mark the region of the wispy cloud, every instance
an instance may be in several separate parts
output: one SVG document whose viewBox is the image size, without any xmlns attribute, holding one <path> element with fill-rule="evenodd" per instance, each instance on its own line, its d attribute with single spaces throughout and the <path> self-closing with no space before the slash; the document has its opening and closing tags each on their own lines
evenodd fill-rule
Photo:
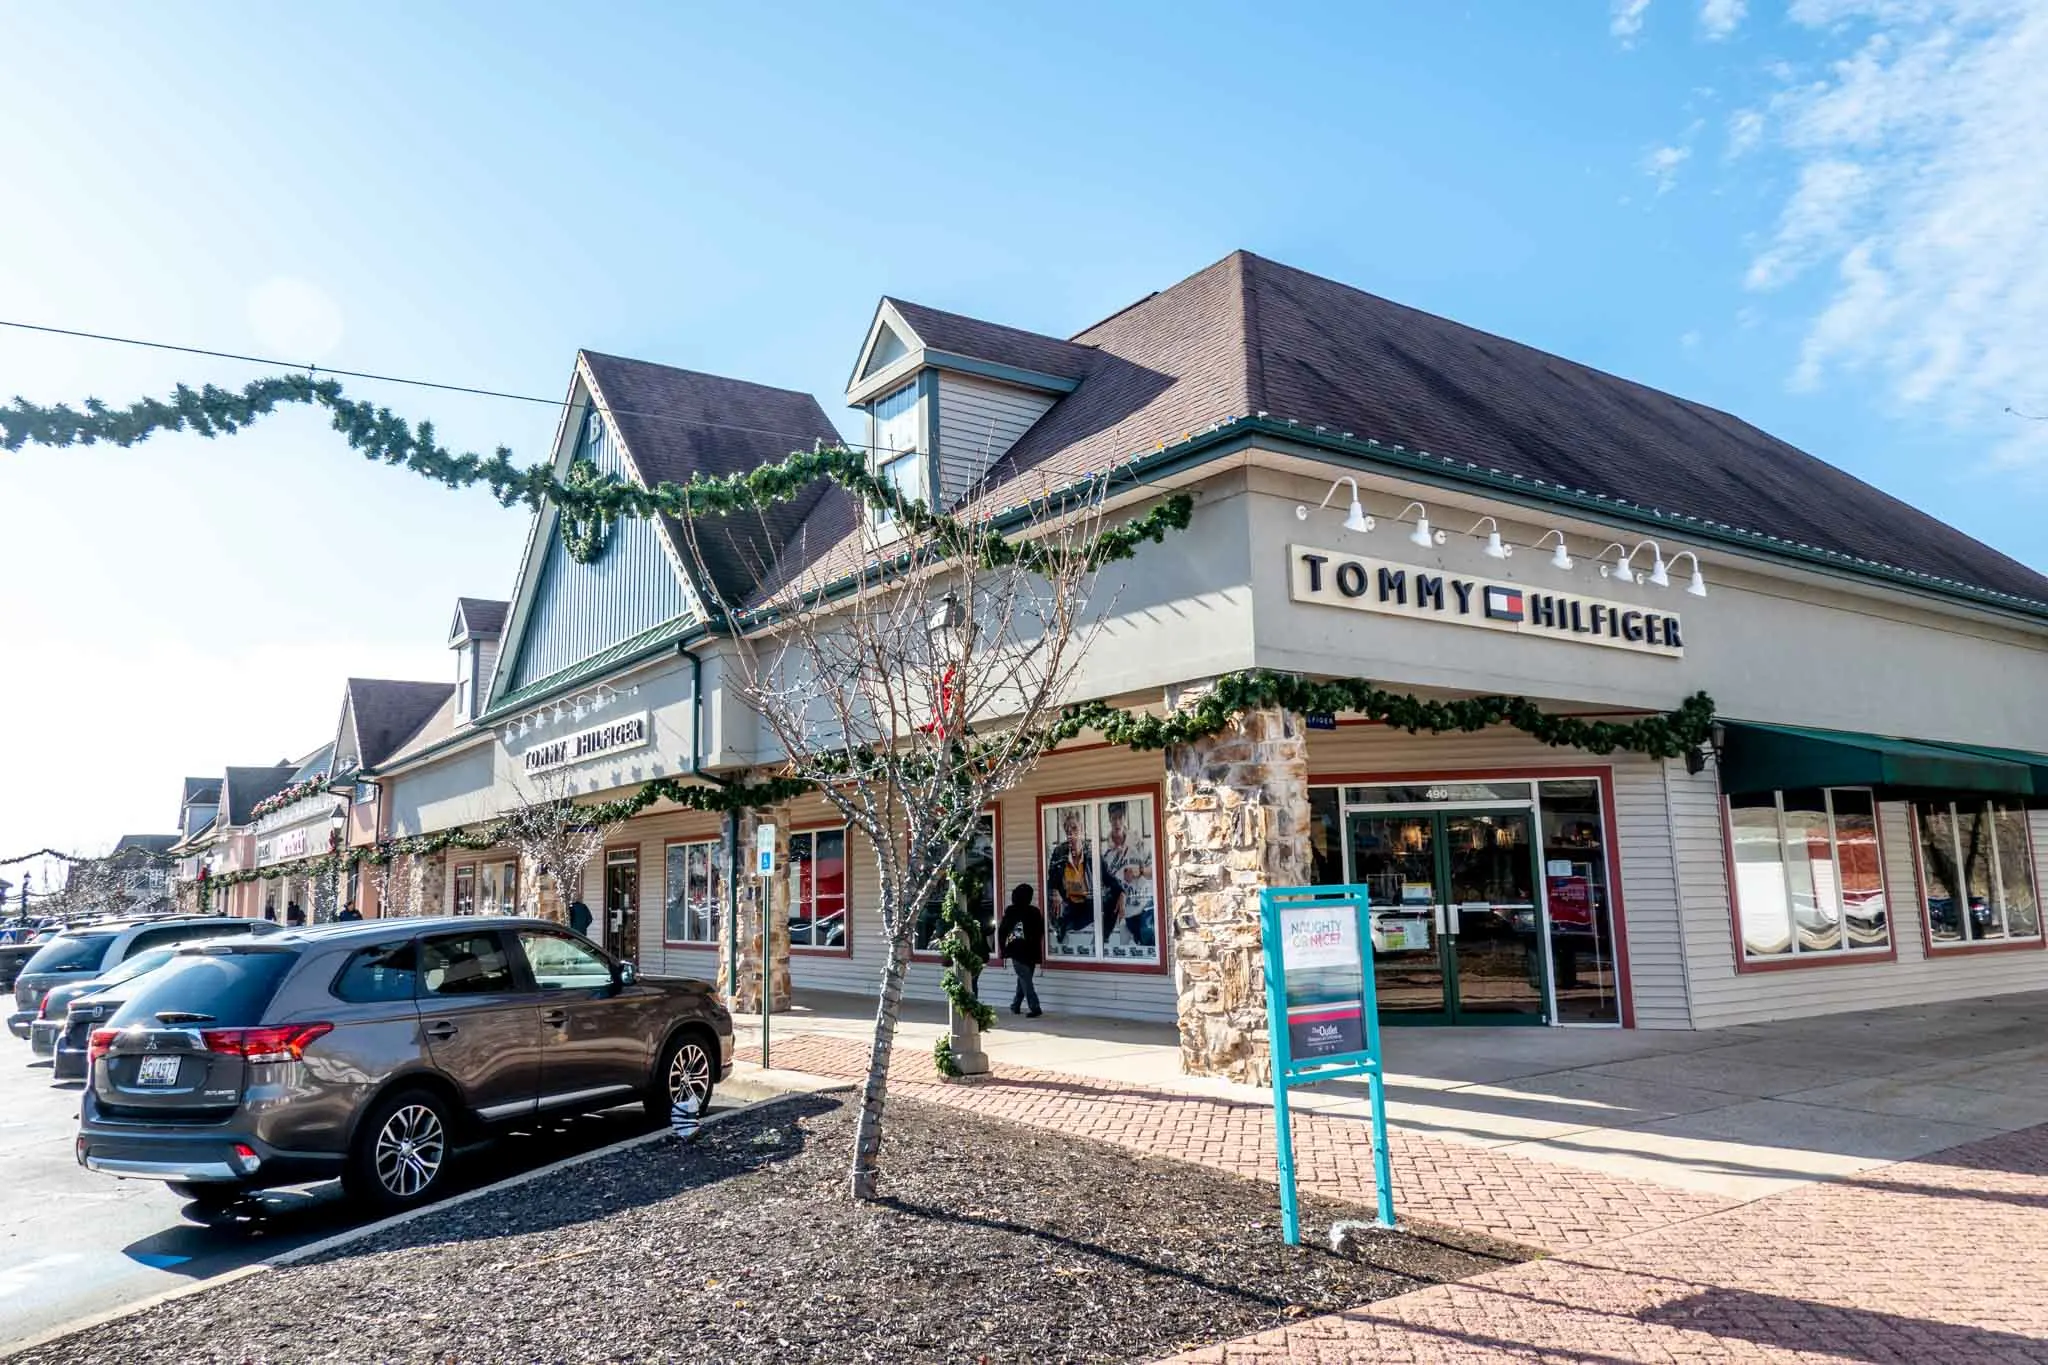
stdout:
<svg viewBox="0 0 2048 1365">
<path fill-rule="evenodd" d="M 1708 39 L 1717 41 L 1729 38 L 1741 24 L 1747 13 L 1747 0 L 1702 0 L 1699 16 L 1700 27 Z"/>
<path fill-rule="evenodd" d="M 1627 46 L 1632 45 L 1643 26 L 1650 0 L 1612 0 L 1610 27 L 1610 34 Z"/>
<path fill-rule="evenodd" d="M 1728 118 L 1726 155 L 1729 160 L 1740 158 L 1755 148 L 1761 142 L 1766 124 L 1764 113 L 1756 109 L 1743 109 L 1737 111 Z"/>
<path fill-rule="evenodd" d="M 1662 195 L 1674 187 L 1679 168 L 1691 157 L 1691 148 L 1680 145 L 1667 145 L 1654 148 L 1643 157 L 1642 171 L 1652 178 L 1656 185 L 1656 193 Z"/>
<path fill-rule="evenodd" d="M 1772 128 L 1799 171 L 1773 232 L 1754 255 L 1746 279 L 1751 290 L 1773 290 L 1811 273 L 1826 272 L 1825 300 L 1809 322 L 1793 382 L 1813 386 L 1839 370 L 1881 376 L 1900 402 L 1998 432 L 1997 463 L 2048 468 L 2048 423 L 2022 423 L 2004 415 L 2005 406 L 2048 410 L 2048 175 L 2048 6 L 2024 0 L 1795 0 L 1791 18 L 1848 47 L 1817 81 L 1787 90 L 1773 105 Z"/>
</svg>

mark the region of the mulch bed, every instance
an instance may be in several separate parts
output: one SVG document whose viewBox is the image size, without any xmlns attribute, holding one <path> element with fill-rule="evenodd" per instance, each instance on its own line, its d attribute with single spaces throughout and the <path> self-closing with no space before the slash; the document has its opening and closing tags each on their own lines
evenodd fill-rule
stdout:
<svg viewBox="0 0 2048 1365">
<path fill-rule="evenodd" d="M 75 1335 L 19 1359 L 56 1365 L 423 1361 L 438 1364 L 580 1362 L 1139 1361 L 1489 1270 L 1531 1253 L 1469 1234 L 1429 1228 L 1365 1232 L 1349 1254 L 1283 1245 L 1273 1186 L 900 1098 L 889 1104 L 881 1204 L 854 1205 L 845 1194 L 854 1110 L 849 1095 L 794 1096 L 707 1126 L 688 1147 L 668 1137 L 401 1225 L 314 1262 L 280 1269 Z M 1305 1240 L 1337 1219 L 1371 1219 L 1370 1211 L 1311 1199 L 1304 1203 Z"/>
</svg>

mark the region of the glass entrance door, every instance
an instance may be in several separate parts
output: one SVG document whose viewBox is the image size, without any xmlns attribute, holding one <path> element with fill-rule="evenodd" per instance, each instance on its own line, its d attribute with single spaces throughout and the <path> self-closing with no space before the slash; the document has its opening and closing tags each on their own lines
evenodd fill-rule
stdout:
<svg viewBox="0 0 2048 1365">
<path fill-rule="evenodd" d="M 605 923 L 604 945 L 615 957 L 637 963 L 639 943 L 638 904 L 638 854 L 636 850 L 615 850 L 607 853 L 604 880 Z"/>
<path fill-rule="evenodd" d="M 1459 1023 L 1546 1023 L 1547 997 L 1532 812 L 1526 809 L 1353 813 L 1349 821 L 1352 880 L 1369 888 L 1374 969 L 1380 1014 L 1386 1019 Z"/>
</svg>

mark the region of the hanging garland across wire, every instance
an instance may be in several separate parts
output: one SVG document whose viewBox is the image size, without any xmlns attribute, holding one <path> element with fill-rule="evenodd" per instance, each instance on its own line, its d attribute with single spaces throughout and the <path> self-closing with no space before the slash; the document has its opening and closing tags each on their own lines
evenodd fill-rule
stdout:
<svg viewBox="0 0 2048 1365">
<path fill-rule="evenodd" d="M 990 535 L 910 498 L 870 469 L 867 455 L 842 445 L 820 446 L 737 474 L 643 487 L 578 460 L 561 480 L 547 464 L 519 467 L 502 445 L 491 456 L 454 452 L 437 442 L 432 422 L 409 423 L 386 408 L 347 398 L 338 380 L 291 374 L 257 379 L 237 390 L 179 385 L 169 400 L 145 398 L 119 410 L 92 398 L 82 406 L 32 404 L 19 397 L 0 409 L 0 449 L 14 451 L 29 443 L 58 448 L 102 442 L 126 448 L 161 432 L 187 431 L 209 438 L 233 434 L 285 404 L 322 406 L 349 446 L 372 460 L 403 468 L 454 489 L 484 484 L 502 506 L 559 507 L 565 548 L 580 562 L 594 562 L 613 523 L 625 517 L 703 517 L 755 512 L 798 497 L 821 478 L 830 478 L 865 502 L 953 553 L 971 555 L 987 568 L 1047 568 L 1055 551 L 1033 542 Z M 1141 545 L 1188 526 L 1193 498 L 1175 494 L 1132 521 L 1097 532 L 1087 551 L 1090 568 L 1130 558 Z"/>
</svg>

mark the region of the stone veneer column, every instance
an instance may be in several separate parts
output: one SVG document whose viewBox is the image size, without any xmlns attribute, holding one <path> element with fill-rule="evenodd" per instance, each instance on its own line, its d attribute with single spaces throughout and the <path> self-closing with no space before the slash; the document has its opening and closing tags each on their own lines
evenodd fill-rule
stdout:
<svg viewBox="0 0 2048 1365">
<path fill-rule="evenodd" d="M 443 915 L 446 898 L 447 857 L 444 851 L 425 857 L 413 858 L 413 875 L 419 879 L 418 915 L 422 917 Z"/>
<path fill-rule="evenodd" d="M 1165 826 L 1168 892 L 1183 1070 L 1254 1084 L 1270 1084 L 1271 1067 L 1260 929 L 1259 891 L 1266 886 L 1307 884 L 1311 870 L 1306 739 L 1302 717 L 1278 708 L 1250 712 L 1214 737 L 1165 749 Z M 1168 708 L 1177 709 L 1201 694 L 1198 686 L 1168 692 Z"/>
<path fill-rule="evenodd" d="M 786 810 L 759 811 L 751 809 L 742 811 L 737 822 L 739 841 L 739 928 L 737 989 L 729 979 L 729 961 L 723 932 L 718 947 L 718 984 L 733 1013 L 742 1018 L 760 1013 L 760 935 L 763 892 L 768 903 L 771 994 L 771 1012 L 785 1012 L 790 1008 L 792 988 L 790 969 L 788 846 L 788 814 Z M 754 877 L 758 826 L 764 819 L 776 824 L 776 876 L 766 885 Z M 731 866 L 730 852 L 721 842 L 721 889 Z M 721 925 L 726 906 L 721 905 Z"/>
</svg>

